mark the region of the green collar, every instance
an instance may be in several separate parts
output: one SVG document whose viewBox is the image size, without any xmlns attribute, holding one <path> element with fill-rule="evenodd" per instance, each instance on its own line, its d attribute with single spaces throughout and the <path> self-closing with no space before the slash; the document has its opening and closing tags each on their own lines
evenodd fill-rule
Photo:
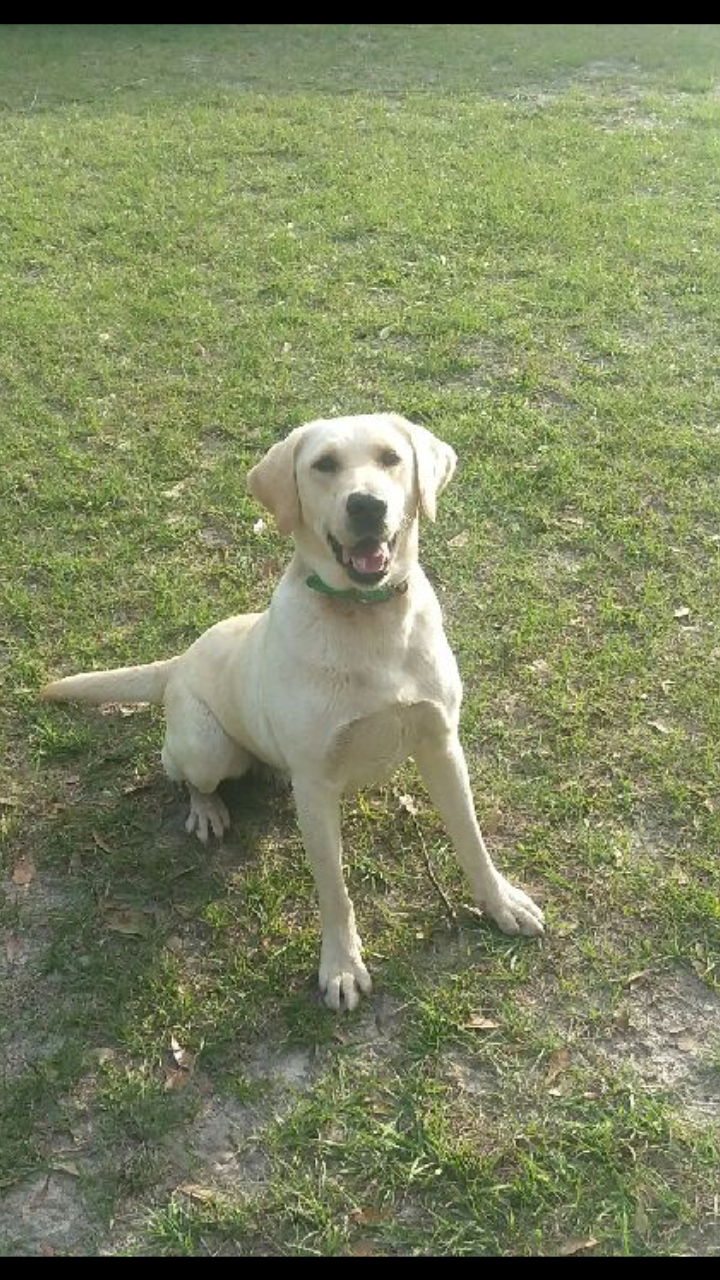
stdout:
<svg viewBox="0 0 720 1280">
<path fill-rule="evenodd" d="M 346 589 L 335 589 L 324 582 L 317 574 L 313 573 L 306 580 L 306 585 L 312 589 L 333 598 L 366 604 L 381 603 L 392 599 L 397 595 L 404 594 L 408 588 L 407 581 L 397 585 L 391 585 L 365 590 L 353 587 Z"/>
</svg>

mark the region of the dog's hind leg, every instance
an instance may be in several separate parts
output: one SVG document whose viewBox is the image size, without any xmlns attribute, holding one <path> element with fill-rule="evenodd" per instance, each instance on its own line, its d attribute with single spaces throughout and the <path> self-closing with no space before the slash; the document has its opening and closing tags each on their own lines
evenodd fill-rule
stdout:
<svg viewBox="0 0 720 1280">
<path fill-rule="evenodd" d="M 166 700 L 167 726 L 161 761 L 167 774 L 173 781 L 186 783 L 190 794 L 190 810 L 185 830 L 196 835 L 203 844 L 207 843 L 210 831 L 220 840 L 230 826 L 230 816 L 224 802 L 216 790 L 222 779 L 241 777 L 251 766 L 254 758 L 227 735 L 217 719 L 203 702 L 183 688 L 170 688 Z"/>
</svg>

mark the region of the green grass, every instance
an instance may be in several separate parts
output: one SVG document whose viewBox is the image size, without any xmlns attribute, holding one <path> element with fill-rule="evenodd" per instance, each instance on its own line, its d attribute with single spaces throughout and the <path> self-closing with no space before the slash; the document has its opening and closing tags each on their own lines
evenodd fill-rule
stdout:
<svg viewBox="0 0 720 1280">
<path fill-rule="evenodd" d="M 657 1092 L 647 1072 L 607 1055 L 623 1016 L 681 984 L 688 1023 L 720 987 L 719 765 L 720 416 L 718 411 L 720 30 L 716 25 L 267 26 L 0 26 L 0 309 L 0 979 L 0 1233 L 18 1253 L 42 1249 L 42 1230 L 10 1234 L 2 1211 L 70 1144 L 91 1229 L 56 1246 L 132 1252 L 550 1254 L 573 1240 L 613 1255 L 716 1252 L 717 1076 L 703 1063 Z M 289 797 L 246 782 L 230 791 L 236 826 L 226 849 L 206 854 L 183 836 L 179 800 L 159 771 L 160 716 L 40 708 L 36 691 L 49 675 L 173 654 L 221 616 L 264 607 L 289 549 L 270 527 L 258 533 L 244 475 L 269 444 L 306 418 L 387 407 L 419 419 L 456 447 L 462 466 L 422 544 L 467 688 L 462 727 L 480 814 L 499 864 L 546 905 L 550 930 L 541 946 L 505 939 L 463 910 L 455 933 L 425 873 L 416 827 L 387 787 L 346 806 L 349 879 L 377 990 L 362 1014 L 339 1024 L 316 1001 L 317 917 Z M 238 1169 L 259 1151 L 264 1170 L 253 1193 L 197 1156 L 201 1117 L 214 1105 L 244 1110 Z M 398 784 L 418 797 L 425 840 L 445 889 L 461 908 L 469 899 L 442 830 L 410 768 Z M 171 1037 L 198 1056 L 196 1070 L 176 1093 Z M 289 1052 L 308 1066 L 300 1094 L 283 1085 L 276 1064 Z M 715 1101 L 703 1119 L 691 1103 L 702 1081 Z M 31 854 L 36 872 L 25 891 L 11 877 Z M 193 1176 L 208 1187 L 200 1204 L 178 1190 Z M 123 911 L 139 924 L 133 935 L 111 927 Z M 498 1025 L 487 1032 L 467 1026 L 477 1013 Z M 549 1082 L 562 1048 L 570 1062 Z"/>
</svg>

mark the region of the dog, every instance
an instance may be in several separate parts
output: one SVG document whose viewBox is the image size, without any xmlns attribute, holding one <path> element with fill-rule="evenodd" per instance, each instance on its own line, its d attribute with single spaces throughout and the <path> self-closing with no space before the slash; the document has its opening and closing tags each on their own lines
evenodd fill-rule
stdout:
<svg viewBox="0 0 720 1280">
<path fill-rule="evenodd" d="M 387 778 L 412 756 L 450 836 L 478 906 L 507 934 L 542 935 L 544 915 L 532 899 L 505 879 L 493 865 L 478 827 L 458 726 L 462 689 L 457 665 L 445 635 L 438 601 L 418 561 L 419 517 L 435 520 L 437 499 L 454 474 L 457 458 L 452 448 L 423 427 L 389 412 L 308 422 L 274 445 L 248 475 L 249 493 L 273 515 L 280 533 L 293 537 L 294 553 L 265 613 L 236 616 L 211 627 L 184 654 L 144 666 L 71 676 L 46 686 L 41 696 L 50 701 L 164 703 L 167 729 L 161 760 L 170 779 L 187 785 L 191 801 L 187 829 L 206 843 L 210 833 L 221 840 L 231 821 L 217 788 L 222 779 L 239 778 L 258 760 L 290 776 L 303 844 L 314 874 L 321 915 L 320 987 L 329 1008 L 352 1010 L 372 989 L 342 868 L 340 797 Z"/>
</svg>

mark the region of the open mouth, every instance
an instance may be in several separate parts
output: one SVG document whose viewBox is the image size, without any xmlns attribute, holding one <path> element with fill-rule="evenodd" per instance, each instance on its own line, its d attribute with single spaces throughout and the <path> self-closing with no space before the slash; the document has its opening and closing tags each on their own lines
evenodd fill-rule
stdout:
<svg viewBox="0 0 720 1280">
<path fill-rule="evenodd" d="M 351 547 L 344 546 L 335 539 L 332 534 L 328 534 L 328 541 L 339 564 L 343 567 L 354 582 L 369 585 L 375 585 L 383 579 L 388 571 L 397 540 L 397 535 L 389 541 L 382 542 L 370 537 L 363 538 L 358 543 Z"/>
</svg>

